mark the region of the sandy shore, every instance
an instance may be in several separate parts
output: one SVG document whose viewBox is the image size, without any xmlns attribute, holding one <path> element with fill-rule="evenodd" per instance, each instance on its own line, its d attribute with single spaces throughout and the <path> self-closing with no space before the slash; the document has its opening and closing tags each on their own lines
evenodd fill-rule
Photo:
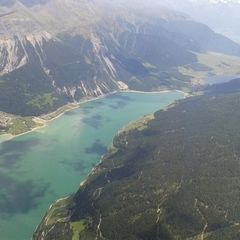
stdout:
<svg viewBox="0 0 240 240">
<path fill-rule="evenodd" d="M 145 91 L 129 90 L 122 90 L 124 91 L 119 91 L 122 92 L 137 93 L 151 94 L 162 93 L 174 92 L 178 92 L 184 95 L 184 97 L 188 97 L 192 95 L 188 93 L 180 90 L 167 90 L 151 91 L 147 92 Z"/>
<path fill-rule="evenodd" d="M 184 97 L 188 97 L 191 95 L 187 93 L 179 90 L 166 90 L 152 91 L 146 92 L 146 91 L 126 90 L 122 90 L 120 91 L 115 91 L 108 94 L 107 94 L 92 98 L 88 98 L 84 99 L 77 103 L 70 103 L 66 105 L 61 107 L 55 111 L 47 114 L 42 115 L 38 117 L 33 117 L 32 119 L 35 123 L 40 125 L 32 129 L 23 133 L 15 135 L 9 134 L 8 133 L 0 135 L 0 143 L 1 143 L 12 140 L 13 139 L 20 136 L 36 131 L 43 128 L 47 126 L 48 123 L 60 117 L 65 113 L 69 111 L 71 111 L 78 108 L 83 104 L 89 102 L 95 101 L 117 93 L 125 92 L 130 93 L 139 93 L 150 94 L 163 93 L 174 92 L 172 91 L 183 93 Z"/>
</svg>

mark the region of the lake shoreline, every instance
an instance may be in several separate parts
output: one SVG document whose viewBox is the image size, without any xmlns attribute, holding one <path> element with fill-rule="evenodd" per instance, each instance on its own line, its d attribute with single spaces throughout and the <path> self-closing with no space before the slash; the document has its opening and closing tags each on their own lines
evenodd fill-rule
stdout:
<svg viewBox="0 0 240 240">
<path fill-rule="evenodd" d="M 122 91 L 114 95 L 107 97 L 101 96 L 102 99 L 96 101 L 83 104 L 77 109 L 63 115 L 53 122 L 46 124 L 45 128 L 17 138 L 0 145 L 2 153 L 0 161 L 2 169 L 10 179 L 10 184 L 6 183 L 6 190 L 0 189 L 10 197 L 2 200 L 7 203 L 11 200 L 16 208 L 16 214 L 10 219 L 1 219 L 0 224 L 2 226 L 1 236 L 6 236 L 2 238 L 15 240 L 22 239 L 29 239 L 32 235 L 49 206 L 64 196 L 68 197 L 75 193 L 79 188 L 79 184 L 84 182 L 91 171 L 99 162 L 108 149 L 113 144 L 113 139 L 117 132 L 130 123 L 164 108 L 173 102 L 184 98 L 183 94 L 173 91 L 154 93 L 134 93 Z M 15 202 L 18 196 L 22 196 L 22 191 L 18 191 L 22 183 L 29 182 L 34 184 L 34 189 L 41 194 L 40 198 L 37 197 L 38 205 L 31 207 L 30 211 L 22 214 L 18 214 L 21 210 L 21 206 L 24 206 L 25 199 L 19 198 L 21 202 Z M 12 193 L 12 176 L 14 176 L 14 183 L 17 187 Z M 17 231 L 11 232 L 13 224 L 18 227 Z M 57 204 L 62 207 L 67 202 L 64 201 Z M 31 183 L 27 191 L 33 189 Z M 76 108 L 78 105 L 69 105 Z M 43 123 L 40 118 L 39 123 Z M 8 211 L 3 208 L 3 212 Z"/>
<path fill-rule="evenodd" d="M 32 117 L 32 120 L 37 124 L 42 124 L 40 125 L 28 130 L 28 131 L 18 134 L 14 135 L 9 133 L 4 133 L 0 135 L 0 143 L 4 143 L 5 142 L 10 141 L 16 138 L 30 133 L 41 129 L 46 127 L 48 123 L 49 123 L 54 120 L 55 120 L 60 117 L 67 112 L 77 109 L 83 104 L 89 102 L 95 101 L 105 97 L 110 96 L 117 93 L 119 91 L 117 91 L 107 94 L 96 97 L 87 99 L 84 99 L 77 103 L 69 103 L 63 106 L 52 112 L 42 115 L 36 117 Z"/>
<path fill-rule="evenodd" d="M 82 104 L 95 101 L 115 94 L 123 92 L 130 93 L 136 93 L 151 94 L 155 94 L 173 92 L 178 92 L 183 94 L 185 98 L 190 96 L 190 94 L 186 92 L 179 90 L 170 90 L 148 91 L 140 91 L 127 89 L 125 90 L 115 91 L 96 97 L 83 99 L 79 102 L 73 103 L 69 103 L 63 106 L 62 106 L 56 110 L 47 114 L 41 115 L 37 117 L 32 117 L 32 119 L 36 124 L 40 124 L 40 125 L 28 130 L 28 131 L 18 134 L 14 135 L 9 133 L 4 133 L 0 135 L 0 143 L 4 143 L 5 142 L 10 141 L 16 138 L 36 131 L 46 127 L 48 123 L 60 117 L 67 112 L 80 108 Z"/>
<path fill-rule="evenodd" d="M 139 120 L 133 120 L 127 123 L 120 128 L 119 129 L 114 135 L 115 137 L 123 132 L 127 132 L 131 130 L 132 129 L 137 128 L 142 129 L 147 123 L 153 119 L 154 119 L 154 114 L 152 114 L 156 111 L 152 111 L 152 112 L 139 118 L 136 118 Z M 76 191 L 83 188 L 87 184 L 90 177 L 95 174 L 99 166 L 104 160 L 104 159 L 107 155 L 109 153 L 115 149 L 117 149 L 113 144 L 113 139 L 111 145 L 108 146 L 108 150 L 103 155 L 99 156 L 99 158 L 95 165 L 90 170 L 86 176 L 80 183 L 78 188 Z M 47 224 L 48 220 L 51 216 L 51 209 L 54 208 L 58 209 L 58 204 L 63 200 L 69 200 L 69 202 L 72 195 L 68 194 L 70 195 L 65 195 L 65 197 L 64 198 L 60 198 L 51 203 L 50 208 L 48 209 L 46 214 L 41 218 L 41 222 L 37 225 L 35 229 L 35 233 L 40 228 L 41 228 L 42 224 Z M 130 90 L 127 90 L 123 91 L 118 91 L 121 93 L 130 93 L 128 94 L 134 93 L 149 94 L 149 95 L 169 93 L 181 93 L 183 97 L 180 99 L 183 99 L 191 95 L 185 92 L 176 90 L 167 90 L 151 92 L 134 91 Z M 165 109 L 163 108 L 159 108 L 158 110 L 161 109 Z M 67 219 L 68 215 L 66 215 Z M 169 106 L 169 103 L 168 105 L 165 106 Z M 174 100 L 177 101 L 179 100 Z"/>
</svg>

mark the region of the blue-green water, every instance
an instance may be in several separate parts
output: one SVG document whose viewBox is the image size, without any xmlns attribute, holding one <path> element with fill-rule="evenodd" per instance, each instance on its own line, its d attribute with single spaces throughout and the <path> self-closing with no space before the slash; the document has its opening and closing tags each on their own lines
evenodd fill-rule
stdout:
<svg viewBox="0 0 240 240">
<path fill-rule="evenodd" d="M 153 93 L 149 94 L 141 93 L 120 93 L 104 98 L 83 104 L 80 108 L 66 113 L 62 116 L 50 122 L 46 127 L 34 132 L 20 136 L 10 141 L 0 143 L 0 240 L 28 240 L 50 204 L 59 198 L 70 194 L 77 190 L 81 181 L 84 180 L 94 165 L 98 163 L 101 155 L 105 153 L 113 138 L 116 132 L 126 124 L 137 119 L 141 116 L 151 113 L 168 105 L 177 99 L 183 98 L 183 94 L 176 92 L 169 92 L 165 93 Z"/>
</svg>

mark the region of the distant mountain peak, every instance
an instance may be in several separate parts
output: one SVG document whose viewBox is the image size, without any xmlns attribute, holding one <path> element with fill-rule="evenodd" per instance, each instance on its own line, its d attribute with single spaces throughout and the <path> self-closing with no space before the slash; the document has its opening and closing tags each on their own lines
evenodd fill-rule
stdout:
<svg viewBox="0 0 240 240">
<path fill-rule="evenodd" d="M 217 52 L 230 55 L 240 56 L 240 46 L 225 37 L 215 33 L 205 25 L 193 21 L 185 15 L 162 6 L 158 1 L 149 3 L 142 0 L 134 0 L 130 2 L 126 0 L 94 0 L 90 1 L 84 0 L 20 0 L 12 1 L 0 0 L 0 110 L 21 115 L 37 115 L 54 110 L 58 107 L 68 102 L 77 101 L 85 97 L 94 97 L 124 88 L 146 91 L 170 88 L 178 89 L 191 87 L 193 83 L 191 76 L 184 75 L 185 70 L 193 65 L 197 68 L 209 70 L 206 66 L 199 66 L 197 53 Z M 179 67 L 188 66 L 180 72 Z"/>
<path fill-rule="evenodd" d="M 240 3 L 240 1 L 238 0 L 209 0 L 210 3 L 217 4 L 219 3 L 230 4 Z"/>
<path fill-rule="evenodd" d="M 208 3 L 213 4 L 239 4 L 240 2 L 240 0 L 200 0 L 202 1 L 196 0 L 185 0 L 182 2 L 189 2 L 197 4 L 210 4 Z"/>
<path fill-rule="evenodd" d="M 44 4 L 45 4 L 51 0 L 17 0 L 19 1 L 25 5 L 26 6 L 30 6 L 30 7 L 35 5 Z"/>
<path fill-rule="evenodd" d="M 25 5 L 26 6 L 31 7 L 35 5 L 45 4 L 46 3 L 50 1 L 51 0 L 0 0 L 0 6 L 11 6 L 13 5 L 17 2 L 19 2 Z"/>
</svg>

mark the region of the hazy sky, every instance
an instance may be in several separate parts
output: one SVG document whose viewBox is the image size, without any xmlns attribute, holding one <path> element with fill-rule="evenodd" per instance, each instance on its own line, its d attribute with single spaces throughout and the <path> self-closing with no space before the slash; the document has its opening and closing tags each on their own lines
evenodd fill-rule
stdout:
<svg viewBox="0 0 240 240">
<path fill-rule="evenodd" d="M 214 30 L 229 37 L 234 40 L 240 43 L 240 0 L 180 0 L 182 1 L 176 0 L 157 0 L 166 6 L 173 9 L 183 12 L 195 20 L 206 24 L 210 26 Z"/>
<path fill-rule="evenodd" d="M 188 0 L 191 2 L 201 3 L 202 2 L 207 2 L 215 4 L 220 3 L 240 3 L 240 0 Z"/>
</svg>

